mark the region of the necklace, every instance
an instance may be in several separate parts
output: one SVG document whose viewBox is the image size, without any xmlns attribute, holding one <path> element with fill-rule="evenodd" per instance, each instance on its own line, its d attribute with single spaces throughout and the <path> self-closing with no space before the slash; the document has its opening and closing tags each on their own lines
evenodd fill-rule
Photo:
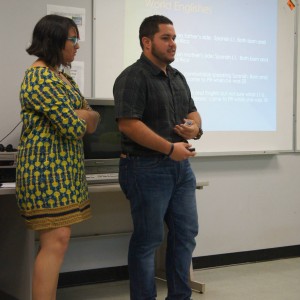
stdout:
<svg viewBox="0 0 300 300">
<path fill-rule="evenodd" d="M 48 66 L 49 69 L 58 77 L 63 81 L 70 86 L 72 86 L 72 85 L 68 79 L 64 76 L 63 72 L 59 71 L 59 68 L 58 67 L 54 67 Z"/>
<path fill-rule="evenodd" d="M 60 70 L 56 70 L 54 71 L 57 76 L 67 84 L 70 86 L 72 86 L 72 85 L 68 79 L 64 76 L 63 72 L 59 71 Z"/>
<path fill-rule="evenodd" d="M 57 76 L 61 77 L 61 71 L 60 73 L 59 69 L 55 68 L 51 68 L 51 69 Z"/>
<path fill-rule="evenodd" d="M 58 76 L 60 77 L 61 75 L 61 73 L 58 68 L 50 66 L 47 66 L 50 70 Z"/>
</svg>

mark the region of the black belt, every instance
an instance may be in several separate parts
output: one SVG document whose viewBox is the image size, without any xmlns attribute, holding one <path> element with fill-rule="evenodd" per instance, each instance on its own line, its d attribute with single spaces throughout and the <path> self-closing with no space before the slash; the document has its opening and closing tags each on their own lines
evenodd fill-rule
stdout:
<svg viewBox="0 0 300 300">
<path fill-rule="evenodd" d="M 120 157 L 123 158 L 134 157 L 151 158 L 160 158 L 169 157 L 165 154 L 155 153 L 153 153 L 137 154 L 125 153 L 121 153 Z"/>
</svg>

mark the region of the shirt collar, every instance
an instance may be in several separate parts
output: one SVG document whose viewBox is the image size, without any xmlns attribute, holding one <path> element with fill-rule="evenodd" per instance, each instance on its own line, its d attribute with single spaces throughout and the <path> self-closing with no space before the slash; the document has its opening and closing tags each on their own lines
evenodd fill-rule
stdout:
<svg viewBox="0 0 300 300">
<path fill-rule="evenodd" d="M 146 63 L 149 67 L 149 69 L 152 74 L 157 76 L 158 75 L 163 74 L 165 76 L 167 75 L 158 67 L 154 64 L 142 53 L 140 57 L 140 60 L 144 63 Z M 167 73 L 170 74 L 175 75 L 179 72 L 177 70 L 169 65 L 167 65 Z"/>
</svg>

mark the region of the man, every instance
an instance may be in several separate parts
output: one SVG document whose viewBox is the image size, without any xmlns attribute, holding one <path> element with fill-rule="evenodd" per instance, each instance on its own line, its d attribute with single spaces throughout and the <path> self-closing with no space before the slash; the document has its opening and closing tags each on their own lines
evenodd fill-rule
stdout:
<svg viewBox="0 0 300 300">
<path fill-rule="evenodd" d="M 176 36 L 172 21 L 163 16 L 154 15 L 145 19 L 140 26 L 139 37 L 143 53 L 138 61 L 123 71 L 116 80 L 113 88 L 118 125 L 122 135 L 122 153 L 120 161 L 119 177 L 121 188 L 130 202 L 132 219 L 134 228 L 129 247 L 128 260 L 131 300 L 156 299 L 155 274 L 155 250 L 162 243 L 164 234 L 164 220 L 168 227 L 167 251 L 166 256 L 166 272 L 168 288 L 167 300 L 177 300 L 191 299 L 191 290 L 188 283 L 192 253 L 195 247 L 195 238 L 198 232 L 198 220 L 195 196 L 196 180 L 187 158 L 194 156 L 195 152 L 191 150 L 187 140 L 200 137 L 202 133 L 200 116 L 193 102 L 189 88 L 183 75 L 169 65 L 174 61 L 176 49 L 175 40 Z"/>
</svg>

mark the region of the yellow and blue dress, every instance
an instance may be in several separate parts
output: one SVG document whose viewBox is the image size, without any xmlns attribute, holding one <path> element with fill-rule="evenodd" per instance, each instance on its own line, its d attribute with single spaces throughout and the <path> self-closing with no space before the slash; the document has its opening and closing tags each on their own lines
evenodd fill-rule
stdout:
<svg viewBox="0 0 300 300">
<path fill-rule="evenodd" d="M 78 117 L 74 110 L 82 108 L 84 100 L 76 84 L 71 77 L 65 74 L 72 86 L 66 83 L 55 73 L 46 67 L 31 67 L 26 72 L 21 87 L 20 95 L 21 107 L 21 115 L 23 126 L 18 149 L 16 177 L 16 194 L 18 206 L 27 226 L 31 229 L 36 230 L 50 229 L 69 225 L 80 222 L 90 217 L 91 213 L 86 178 L 85 179 L 83 144 L 81 138 L 86 129 L 86 122 Z"/>
</svg>

